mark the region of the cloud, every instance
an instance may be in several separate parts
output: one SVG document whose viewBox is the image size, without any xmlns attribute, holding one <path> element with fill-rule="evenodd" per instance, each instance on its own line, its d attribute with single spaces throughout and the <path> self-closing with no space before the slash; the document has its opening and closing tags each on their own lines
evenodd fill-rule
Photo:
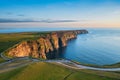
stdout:
<svg viewBox="0 0 120 80">
<path fill-rule="evenodd" d="M 14 13 L 9 12 L 5 13 L 8 15 L 12 15 Z"/>
<path fill-rule="evenodd" d="M 29 20 L 25 19 L 24 20 L 18 19 L 6 19 L 0 18 L 0 23 L 8 23 L 21 22 L 35 22 L 33 20 Z"/>
<path fill-rule="evenodd" d="M 0 18 L 0 23 L 10 23 L 23 22 L 37 22 L 50 23 L 56 23 L 69 22 L 77 22 L 77 20 L 55 20 L 47 19 L 41 20 L 27 19 L 8 19 Z"/>
<path fill-rule="evenodd" d="M 56 23 L 67 22 L 77 22 L 77 20 L 41 20 L 40 22 L 52 23 Z"/>
<path fill-rule="evenodd" d="M 11 12 L 7 12 L 4 14 L 9 15 L 15 15 L 15 14 Z M 18 14 L 15 16 L 19 16 L 22 17 L 26 15 L 22 14 Z"/>
</svg>

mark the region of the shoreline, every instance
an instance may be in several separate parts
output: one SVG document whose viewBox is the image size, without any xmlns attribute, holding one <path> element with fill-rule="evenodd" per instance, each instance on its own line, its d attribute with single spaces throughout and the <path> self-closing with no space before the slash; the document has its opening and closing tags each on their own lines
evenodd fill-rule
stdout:
<svg viewBox="0 0 120 80">
<path fill-rule="evenodd" d="M 32 59 L 25 57 L 24 58 L 20 58 L 14 59 L 10 61 L 5 62 L 1 64 L 0 63 L 0 68 L 1 72 L 0 73 L 1 73 L 12 70 L 18 68 L 26 66 L 33 63 L 45 62 L 58 65 L 60 66 L 64 66 L 64 67 L 73 69 L 77 70 L 82 69 L 92 70 L 101 71 L 110 71 L 115 72 L 116 71 L 120 71 L 120 68 L 99 68 L 87 66 L 79 64 L 77 64 L 71 61 L 63 59 L 61 60 L 44 60 Z M 11 65 L 12 64 L 12 66 L 8 66 Z"/>
<path fill-rule="evenodd" d="M 87 63 L 89 64 L 85 63 L 81 63 L 77 61 L 71 60 L 70 61 L 79 65 L 88 66 L 89 67 L 102 68 L 120 68 L 120 62 L 114 63 L 115 64 L 102 65 L 91 64 Z"/>
<path fill-rule="evenodd" d="M 3 52 L 3 55 L 8 57 L 9 58 L 21 57 L 30 56 L 34 58 L 40 58 L 47 59 L 51 59 L 52 55 L 51 53 L 55 51 L 59 51 L 59 48 L 65 47 L 67 46 L 67 42 L 72 39 L 75 39 L 76 38 L 78 34 L 86 34 L 89 32 L 86 30 L 70 30 L 68 31 L 59 31 L 51 32 L 44 34 L 43 35 L 38 37 L 37 39 L 33 40 L 24 40 L 20 42 L 19 43 L 14 45 Z M 41 34 L 40 32 L 39 34 Z M 55 52 L 54 54 L 56 54 Z"/>
<path fill-rule="evenodd" d="M 82 63 L 75 61 L 71 60 L 67 60 L 70 61 L 76 64 L 77 65 L 79 65 L 87 67 L 100 68 L 106 68 L 104 69 L 109 68 L 120 68 L 120 63 L 116 63 L 111 65 L 106 65 L 98 66 L 100 65 L 88 64 Z M 1 53 L 1 57 L 7 61 L 3 62 L 4 63 L 11 62 L 17 59 L 17 58 L 15 59 L 10 59 L 7 57 L 6 57 L 4 53 L 6 50 Z M 19 44 L 20 43 L 16 44 L 9 48 L 7 49 L 10 49 L 15 46 Z M 58 59 L 51 59 L 54 60 L 60 60 Z M 31 32 L 27 32 L 25 33 L 29 33 Z M 46 32 L 41 32 L 44 33 Z M 65 60 L 67 59 L 62 59 Z M 0 64 L 2 64 L 1 62 Z M 55 30 L 55 32 L 56 32 L 56 31 Z M 59 30 L 59 32 L 60 32 L 60 31 Z M 24 33 L 24 32 L 23 31 L 23 33 Z M 34 32 L 33 31 L 33 33 L 34 33 Z M 14 34 L 15 34 L 15 33 L 14 32 Z M 18 59 L 19 59 L 20 58 L 18 58 Z M 47 60 L 46 59 L 46 61 L 47 61 Z"/>
</svg>

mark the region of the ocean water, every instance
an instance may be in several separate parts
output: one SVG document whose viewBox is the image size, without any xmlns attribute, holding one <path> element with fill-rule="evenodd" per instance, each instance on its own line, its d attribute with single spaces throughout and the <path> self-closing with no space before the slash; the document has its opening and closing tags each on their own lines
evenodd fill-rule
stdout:
<svg viewBox="0 0 120 80">
<path fill-rule="evenodd" d="M 120 29 L 91 29 L 89 30 L 88 28 L 89 33 L 87 34 L 78 35 L 77 38 L 77 39 L 72 40 L 68 42 L 68 46 L 63 50 L 65 51 L 62 51 L 62 57 L 68 59 L 74 60 L 82 63 L 90 64 L 103 65 L 107 65 L 116 63 L 120 62 Z"/>
<path fill-rule="evenodd" d="M 59 50 L 59 54 L 55 54 L 55 56 L 51 56 L 55 58 L 56 57 L 60 57 L 73 60 L 83 63 L 90 64 L 105 65 L 112 64 L 120 62 L 120 29 L 86 29 L 90 32 L 87 34 L 81 34 L 77 36 L 77 39 L 75 39 L 68 41 L 68 43 L 67 47 L 66 47 L 60 51 Z M 0 33 L 7 33 L 24 32 L 33 32 L 50 31 L 63 30 L 58 28 L 51 29 L 47 28 L 48 29 L 44 28 L 15 28 L 11 29 L 0 29 Z M 67 27 L 66 30 L 68 29 Z"/>
</svg>

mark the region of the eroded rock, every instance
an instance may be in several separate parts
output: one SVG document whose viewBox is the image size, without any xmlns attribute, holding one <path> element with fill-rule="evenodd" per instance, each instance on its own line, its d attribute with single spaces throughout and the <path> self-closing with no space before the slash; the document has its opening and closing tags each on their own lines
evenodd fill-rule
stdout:
<svg viewBox="0 0 120 80">
<path fill-rule="evenodd" d="M 84 34 L 89 32 L 85 30 L 76 30 L 74 31 L 62 31 L 54 32 L 50 33 L 45 36 L 43 36 L 36 40 L 32 41 L 24 41 L 17 45 L 11 49 L 7 51 L 8 56 L 17 57 L 21 57 L 30 56 L 36 58 L 38 58 L 47 59 L 47 58 L 46 54 L 50 54 L 48 53 L 51 52 L 60 48 L 60 47 L 64 47 L 68 45 L 67 44 L 68 40 L 73 39 L 77 37 L 77 34 Z"/>
</svg>

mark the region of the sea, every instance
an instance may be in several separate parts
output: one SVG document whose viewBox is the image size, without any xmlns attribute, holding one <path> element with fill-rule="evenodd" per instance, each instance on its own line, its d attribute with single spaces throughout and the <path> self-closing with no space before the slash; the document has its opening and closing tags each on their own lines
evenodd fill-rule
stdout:
<svg viewBox="0 0 120 80">
<path fill-rule="evenodd" d="M 108 29 L 104 28 L 106 29 L 101 28 L 97 29 L 93 28 L 92 28 L 85 29 L 90 33 L 86 34 L 79 34 L 76 39 L 75 39 L 68 41 L 68 46 L 63 49 L 62 50 L 59 56 L 63 58 L 72 60 L 82 63 L 88 64 L 103 65 L 107 65 L 114 64 L 120 62 L 120 29 Z M 10 29 L 0 29 L 0 33 L 8 33 L 25 32 L 40 32 L 45 31 L 66 30 L 70 30 L 68 29 L 51 29 L 41 28 L 43 29 L 36 28 L 38 29 L 32 28 L 14 28 Z M 72 28 L 71 30 L 73 30 Z M 76 30 L 75 28 L 74 30 Z"/>
</svg>

